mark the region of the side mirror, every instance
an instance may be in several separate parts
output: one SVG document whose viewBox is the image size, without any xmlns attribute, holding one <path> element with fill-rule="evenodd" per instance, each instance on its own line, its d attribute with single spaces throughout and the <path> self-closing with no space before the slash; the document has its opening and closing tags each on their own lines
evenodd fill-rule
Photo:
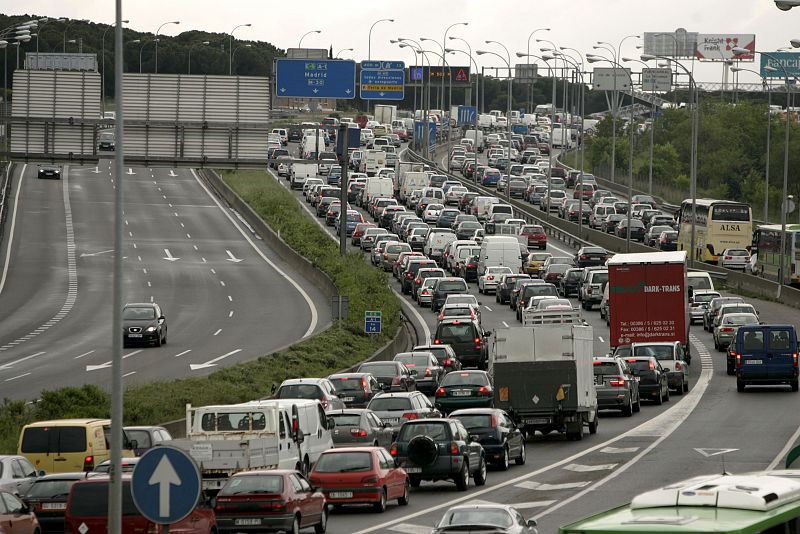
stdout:
<svg viewBox="0 0 800 534">
<path fill-rule="evenodd" d="M 492 336 L 492 332 L 490 331 L 486 331 L 488 332 L 484 332 L 484 336 L 486 337 L 490 337 Z"/>
<path fill-rule="evenodd" d="M 533 528 L 537 526 L 537 523 L 535 519 L 531 519 L 527 520 L 526 524 L 529 528 Z"/>
<path fill-rule="evenodd" d="M 214 508 L 216 505 L 216 497 L 210 497 L 212 498 L 208 498 L 206 502 L 211 508 Z"/>
<path fill-rule="evenodd" d="M 335 422 L 333 417 L 331 416 L 326 417 L 327 429 L 331 429 L 335 427 Z"/>
<path fill-rule="evenodd" d="M 42 477 L 46 475 L 46 473 L 44 470 L 40 470 L 36 472 L 38 477 Z"/>
</svg>

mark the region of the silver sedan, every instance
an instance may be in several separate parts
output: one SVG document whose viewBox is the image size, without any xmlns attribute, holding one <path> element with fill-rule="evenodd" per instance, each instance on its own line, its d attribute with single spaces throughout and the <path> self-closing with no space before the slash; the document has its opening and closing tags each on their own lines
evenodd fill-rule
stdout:
<svg viewBox="0 0 800 534">
<path fill-rule="evenodd" d="M 385 424 L 369 409 L 345 409 L 330 413 L 329 416 L 333 418 L 334 426 L 332 437 L 335 447 L 362 446 L 381 446 L 388 449 L 393 440 L 393 430 L 391 425 Z"/>
</svg>

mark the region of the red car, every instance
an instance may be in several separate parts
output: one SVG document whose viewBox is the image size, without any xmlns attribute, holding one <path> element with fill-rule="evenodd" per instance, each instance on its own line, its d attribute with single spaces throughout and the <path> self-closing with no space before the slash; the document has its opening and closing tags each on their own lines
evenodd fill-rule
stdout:
<svg viewBox="0 0 800 534">
<path fill-rule="evenodd" d="M 64 518 L 64 534 L 90 533 L 101 534 L 107 533 L 108 513 L 109 476 L 103 475 L 77 481 L 71 486 Z M 143 516 L 134 503 L 131 492 L 131 473 L 122 473 L 123 486 L 122 509 L 122 533 L 145 533 L 160 531 L 159 527 Z M 182 520 L 169 525 L 170 531 L 185 534 L 208 534 L 218 528 L 213 510 L 201 500 L 192 512 Z"/>
<path fill-rule="evenodd" d="M 524 225 L 520 231 L 520 235 L 527 236 L 527 244 L 529 248 L 536 247 L 540 248 L 541 250 L 545 250 L 547 246 L 547 236 L 542 226 L 538 225 Z"/>
<path fill-rule="evenodd" d="M 322 453 L 310 474 L 310 479 L 313 485 L 319 487 L 326 497 L 328 503 L 337 506 L 348 504 L 372 504 L 377 512 L 385 512 L 387 501 L 397 499 L 399 505 L 406 506 L 409 502 L 410 480 L 404 469 L 396 466 L 395 461 L 384 448 L 375 446 L 330 449 Z"/>
<path fill-rule="evenodd" d="M 0 507 L 0 532 L 4 532 L 10 534 L 32 534 L 40 532 L 40 525 L 35 514 L 31 508 L 20 500 L 17 496 L 7 491 L 0 491 L 0 501 L 4 501 L 4 506 Z"/>
<path fill-rule="evenodd" d="M 220 532 L 272 532 L 283 531 L 295 533 L 304 528 L 313 526 L 317 534 L 326 532 L 328 515 L 325 497 L 321 492 L 311 486 L 301 473 L 294 470 L 259 470 L 238 473 L 229 478 L 216 497 L 214 507 Z"/>
</svg>

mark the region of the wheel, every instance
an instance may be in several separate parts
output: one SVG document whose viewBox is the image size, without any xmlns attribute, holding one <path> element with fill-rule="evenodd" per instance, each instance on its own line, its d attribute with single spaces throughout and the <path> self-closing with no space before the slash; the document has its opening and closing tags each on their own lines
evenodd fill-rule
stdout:
<svg viewBox="0 0 800 534">
<path fill-rule="evenodd" d="M 682 385 L 683 387 L 683 392 L 688 392 L 689 390 L 689 385 L 688 381 L 684 381 Z"/>
<path fill-rule="evenodd" d="M 800 385 L 797 379 L 793 380 L 792 380 L 790 384 L 791 386 L 791 390 L 794 392 L 798 392 Z"/>
<path fill-rule="evenodd" d="M 525 439 L 523 438 L 520 449 L 520 455 L 515 459 L 515 463 L 518 465 L 524 465 L 526 462 L 526 456 Z"/>
<path fill-rule="evenodd" d="M 398 504 L 401 506 L 406 506 L 409 504 L 410 496 L 409 482 L 407 479 L 404 485 L 404 491 L 402 496 L 398 500 Z"/>
<path fill-rule="evenodd" d="M 474 481 L 476 486 L 483 486 L 486 484 L 487 476 L 487 467 L 485 459 L 481 458 L 478 470 L 474 475 Z"/>
<path fill-rule="evenodd" d="M 599 425 L 599 421 L 596 413 L 593 421 L 589 422 L 588 426 L 590 435 L 591 434 L 596 434 Z"/>
<path fill-rule="evenodd" d="M 387 495 L 386 488 L 383 488 L 378 502 L 373 504 L 373 507 L 376 512 L 381 513 L 385 512 L 387 503 Z"/>
<path fill-rule="evenodd" d="M 421 481 L 420 477 L 413 475 L 411 475 L 409 481 L 410 479 L 410 486 L 413 488 L 419 488 L 421 483 Z"/>
<path fill-rule="evenodd" d="M 737 391 L 740 392 L 744 392 L 745 390 L 745 385 L 743 381 L 737 380 Z"/>
<path fill-rule="evenodd" d="M 498 466 L 500 470 L 505 471 L 509 469 L 510 458 L 509 457 L 509 451 L 507 446 L 505 446 L 503 450 L 503 457 L 501 462 L 499 466 Z"/>
<path fill-rule="evenodd" d="M 627 406 L 623 407 L 622 412 L 623 416 L 631 417 L 633 414 L 633 405 L 632 398 L 629 398 L 629 401 Z"/>
<path fill-rule="evenodd" d="M 656 400 L 656 405 L 662 405 L 664 401 L 664 398 L 660 391 L 659 389 L 659 391 Z"/>
<path fill-rule="evenodd" d="M 324 507 L 320 518 L 320 522 L 314 526 L 314 530 L 316 534 L 325 534 L 327 526 L 328 514 L 327 507 Z"/>
<path fill-rule="evenodd" d="M 460 491 L 467 491 L 469 484 L 469 476 L 468 461 L 464 460 L 461 471 L 458 474 L 455 481 L 457 489 Z"/>
<path fill-rule="evenodd" d="M 727 375 L 732 376 L 735 374 L 735 369 L 733 364 L 729 363 L 726 365 L 726 369 Z"/>
<path fill-rule="evenodd" d="M 156 347 L 160 347 L 162 344 L 162 337 L 160 333 L 159 334 L 154 344 Z"/>
<path fill-rule="evenodd" d="M 633 411 L 637 413 L 641 411 L 641 400 L 640 396 L 637 396 L 637 399 L 636 404 L 633 405 Z"/>
<path fill-rule="evenodd" d="M 679 386 L 675 391 L 675 395 L 680 396 L 682 395 L 685 390 L 685 380 L 686 379 L 682 380 Z"/>
<path fill-rule="evenodd" d="M 300 532 L 300 520 L 299 516 L 295 516 L 291 529 L 291 533 L 294 534 L 299 534 Z"/>
</svg>

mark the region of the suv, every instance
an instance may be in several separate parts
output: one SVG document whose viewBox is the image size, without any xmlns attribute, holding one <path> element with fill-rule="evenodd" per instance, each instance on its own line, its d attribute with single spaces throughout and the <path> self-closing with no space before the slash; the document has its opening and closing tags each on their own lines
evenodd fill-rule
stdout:
<svg viewBox="0 0 800 534">
<path fill-rule="evenodd" d="M 448 295 L 453 294 L 469 294 L 467 283 L 463 278 L 453 277 L 444 277 L 439 279 L 433 289 L 431 304 L 431 308 L 434 313 L 438 311 L 444 303 Z"/>
<path fill-rule="evenodd" d="M 635 412 L 640 412 L 641 405 L 638 382 L 622 359 L 615 357 L 610 356 L 606 357 L 594 357 L 593 362 L 593 368 L 595 387 L 597 395 L 598 409 L 619 409 L 623 415 L 630 417 Z"/>
<path fill-rule="evenodd" d="M 477 441 L 473 441 L 463 424 L 459 420 L 439 419 L 407 421 L 402 427 L 396 441 L 390 448 L 390 453 L 400 467 L 408 473 L 412 487 L 419 487 L 421 481 L 453 480 L 460 492 L 468 489 L 470 475 L 477 486 L 485 486 L 487 475 L 485 453 L 482 446 Z"/>
<path fill-rule="evenodd" d="M 600 304 L 602 300 L 603 287 L 608 281 L 608 270 L 602 268 L 588 271 L 579 290 L 582 307 L 586 310 L 590 310 L 594 304 Z"/>
<path fill-rule="evenodd" d="M 681 342 L 677 341 L 670 342 L 658 342 L 632 343 L 633 356 L 652 356 L 656 358 L 666 370 L 667 374 L 667 379 L 669 387 L 673 389 L 677 395 L 681 395 L 689 390 L 688 375 L 688 366 L 691 358 Z"/>
<path fill-rule="evenodd" d="M 338 396 L 335 388 L 329 379 L 325 378 L 302 378 L 300 379 L 288 379 L 283 381 L 276 392 L 274 398 L 281 399 L 302 399 L 319 400 L 324 410 L 327 411 L 340 410 L 346 407 L 344 403 Z"/>
<path fill-rule="evenodd" d="M 491 332 L 484 332 L 477 320 L 450 319 L 443 319 L 437 326 L 434 338 L 434 344 L 448 344 L 452 347 L 460 361 L 467 366 L 474 366 L 480 369 L 486 369 L 488 358 L 488 348 L 485 339 L 490 336 Z"/>
</svg>

